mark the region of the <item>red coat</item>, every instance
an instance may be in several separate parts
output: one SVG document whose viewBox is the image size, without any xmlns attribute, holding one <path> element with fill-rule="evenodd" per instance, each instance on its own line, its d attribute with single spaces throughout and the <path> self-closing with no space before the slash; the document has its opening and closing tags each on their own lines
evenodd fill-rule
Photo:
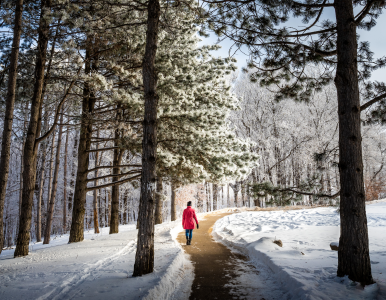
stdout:
<svg viewBox="0 0 386 300">
<path fill-rule="evenodd" d="M 189 206 L 184 210 L 183 214 L 182 223 L 184 229 L 193 229 L 195 228 L 194 219 L 198 225 L 198 221 L 195 212 L 195 210 Z"/>
</svg>

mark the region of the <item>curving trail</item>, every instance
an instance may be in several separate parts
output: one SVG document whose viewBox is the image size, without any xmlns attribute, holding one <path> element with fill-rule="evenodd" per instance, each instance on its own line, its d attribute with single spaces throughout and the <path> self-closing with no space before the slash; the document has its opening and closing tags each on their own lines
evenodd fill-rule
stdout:
<svg viewBox="0 0 386 300">
<path fill-rule="evenodd" d="M 259 280 L 258 276 L 259 271 L 251 265 L 245 257 L 230 250 L 222 244 L 214 241 L 211 234 L 214 223 L 219 219 L 231 213 L 218 214 L 214 213 L 205 216 L 205 220 L 200 220 L 200 228 L 193 231 L 193 237 L 191 246 L 186 246 L 186 240 L 184 232 L 179 234 L 177 240 L 181 243 L 184 250 L 189 254 L 194 266 L 195 278 L 192 287 L 192 292 L 190 296 L 190 300 L 218 299 L 224 300 L 231 299 L 246 299 L 265 300 L 260 294 L 255 281 Z"/>
</svg>

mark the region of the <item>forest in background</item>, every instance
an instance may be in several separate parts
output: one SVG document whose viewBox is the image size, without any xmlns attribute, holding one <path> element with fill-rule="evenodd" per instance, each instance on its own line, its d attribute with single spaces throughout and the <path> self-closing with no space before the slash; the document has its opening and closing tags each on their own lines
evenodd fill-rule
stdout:
<svg viewBox="0 0 386 300">
<path fill-rule="evenodd" d="M 188 201 L 192 201 L 198 212 L 205 212 L 226 207 L 255 207 L 291 205 L 337 205 L 337 198 L 314 197 L 320 193 L 332 196 L 339 188 L 337 141 L 336 92 L 334 86 L 329 86 L 322 92 L 317 94 L 309 104 L 290 102 L 276 102 L 270 92 L 263 88 L 257 89 L 254 84 L 249 82 L 247 76 L 236 72 L 226 78 L 239 101 L 239 110 L 232 111 L 228 119 L 237 136 L 254 142 L 252 149 L 259 157 L 258 166 L 254 167 L 248 177 L 243 180 L 213 184 L 209 182 L 187 185 L 176 189 L 176 215 L 180 216 Z M 58 199 L 54 207 L 51 234 L 58 235 L 68 232 L 70 228 L 77 164 L 77 147 L 79 140 L 79 125 L 64 121 L 39 150 L 38 181 L 34 192 L 33 219 L 31 230 L 31 240 L 37 240 L 38 199 L 41 199 L 41 231 L 45 233 L 46 219 L 51 195 L 55 188 Z M 11 165 L 4 210 L 4 247 L 13 247 L 16 241 L 18 219 L 20 212 L 22 179 L 22 153 L 28 114 L 24 102 L 16 102 L 16 115 L 14 123 L 11 153 Z M 366 201 L 384 198 L 386 194 L 384 177 L 385 135 L 383 125 L 370 125 L 363 128 L 363 142 L 365 173 Z M 94 230 L 94 208 L 97 208 L 98 227 L 109 227 L 111 216 L 111 187 L 107 187 L 88 192 L 86 200 L 85 219 L 85 230 Z M 138 181 L 119 185 L 119 225 L 137 222 L 140 193 Z M 170 181 L 163 181 L 162 221 L 171 220 L 172 191 Z M 98 166 L 109 165 L 113 159 L 114 150 L 108 150 L 99 156 L 98 152 L 90 154 L 90 169 L 95 168 L 96 158 Z M 312 195 L 286 194 L 271 190 L 275 187 L 287 188 L 312 193 Z M 268 182 L 272 189 L 264 190 L 266 195 L 259 197 L 254 194 L 252 188 L 255 183 L 262 184 L 264 188 Z M 54 172 L 56 165 L 58 174 L 56 186 L 52 183 Z M 127 160 L 140 164 L 140 155 Z M 97 174 L 104 176 L 110 174 L 110 170 L 101 170 Z M 214 187 L 218 190 L 216 196 L 218 201 L 213 203 Z M 105 177 L 103 183 L 108 184 L 113 179 Z M 52 114 L 47 121 L 48 127 L 53 118 Z M 1 110 L 1 120 L 4 120 L 4 109 Z M 57 134 L 61 135 L 59 144 Z M 316 159 L 319 153 L 321 160 Z"/>
</svg>

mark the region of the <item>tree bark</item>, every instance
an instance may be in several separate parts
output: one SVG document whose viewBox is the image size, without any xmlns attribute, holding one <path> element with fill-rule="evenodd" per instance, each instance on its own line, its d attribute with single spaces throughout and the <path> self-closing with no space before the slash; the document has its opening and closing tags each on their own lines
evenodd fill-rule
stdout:
<svg viewBox="0 0 386 300">
<path fill-rule="evenodd" d="M 38 192 L 37 199 L 37 208 L 36 229 L 36 240 L 37 242 L 41 242 L 42 225 L 42 200 L 43 192 L 45 177 L 45 166 L 46 160 L 47 154 L 46 156 L 47 146 L 47 140 L 43 141 L 41 149 L 42 153 L 42 159 L 40 173 L 40 179 Z M 48 118 L 46 118 L 44 122 L 43 128 L 45 128 L 42 130 L 46 131 L 48 127 Z"/>
<path fill-rule="evenodd" d="M 28 255 L 29 248 L 30 232 L 32 213 L 33 193 L 35 185 L 36 169 L 36 161 L 38 145 L 35 140 L 40 134 L 41 124 L 40 120 L 41 116 L 42 96 L 42 92 L 44 81 L 44 75 L 49 34 L 49 18 L 44 17 L 46 13 L 51 5 L 51 0 L 41 0 L 41 10 L 38 33 L 39 35 L 38 39 L 36 63 L 35 64 L 35 74 L 34 93 L 31 101 L 30 116 L 30 120 L 24 149 L 23 166 L 24 164 L 23 177 L 23 190 L 22 209 L 19 224 L 19 231 L 16 249 L 13 255 L 16 257 Z"/>
<path fill-rule="evenodd" d="M 0 254 L 1 254 L 4 242 L 4 238 L 3 217 L 7 183 L 9 174 L 10 151 L 11 143 L 15 97 L 17 73 L 18 60 L 20 40 L 22 29 L 23 0 L 16 0 L 15 14 L 13 40 L 10 60 L 9 69 L 9 74 L 7 90 L 5 114 L 2 141 L 2 145 L 0 161 L 0 239 Z"/>
<path fill-rule="evenodd" d="M 226 207 L 230 207 L 230 196 L 229 185 L 230 185 L 228 182 L 227 187 L 227 200 Z"/>
<path fill-rule="evenodd" d="M 127 205 L 128 199 L 128 191 L 130 190 L 126 189 L 124 193 L 123 200 L 123 220 L 122 224 L 128 224 L 128 209 Z"/>
<path fill-rule="evenodd" d="M 73 162 L 72 165 L 71 172 L 70 189 L 68 197 L 68 212 L 70 216 L 72 213 L 72 208 L 74 192 L 75 184 L 75 176 L 77 168 L 76 162 L 77 158 L 78 143 L 79 139 L 77 134 L 75 134 L 74 147 L 73 145 L 72 158 Z"/>
<path fill-rule="evenodd" d="M 109 202 L 108 198 L 109 198 L 108 190 L 106 189 L 105 188 L 104 209 L 104 227 L 107 227 L 108 221 L 108 212 Z"/>
<path fill-rule="evenodd" d="M 47 216 L 45 234 L 43 244 L 49 244 L 50 240 L 52 223 L 54 211 L 56 196 L 57 190 L 58 176 L 60 164 L 60 152 L 62 137 L 63 130 L 63 126 L 60 126 L 59 129 L 56 154 L 55 160 L 55 164 L 54 175 L 52 181 L 52 190 L 48 208 L 47 212 Z M 63 114 L 61 114 L 60 121 L 61 124 L 63 124 Z"/>
<path fill-rule="evenodd" d="M 155 61 L 158 43 L 158 38 L 160 11 L 160 7 L 159 0 L 149 0 L 147 10 L 148 16 L 147 25 L 145 55 L 143 61 L 143 68 L 142 72 L 144 89 L 145 107 L 143 126 L 142 161 L 141 186 L 141 202 L 139 214 L 139 224 L 137 248 L 133 276 L 141 276 L 153 272 L 154 266 L 154 200 L 155 194 L 156 172 L 157 131 L 157 109 L 159 97 L 157 93 L 157 75 L 155 67 Z"/>
<path fill-rule="evenodd" d="M 156 202 L 155 207 L 155 224 L 162 224 L 163 220 L 162 214 L 163 202 L 163 190 L 162 177 L 158 176 L 157 179 L 157 187 L 156 185 L 157 191 L 155 199 Z"/>
<path fill-rule="evenodd" d="M 43 229 L 45 235 L 47 223 L 47 217 L 49 210 L 50 201 L 52 192 L 52 188 L 54 164 L 55 146 L 55 142 L 56 134 L 55 130 L 52 135 L 51 146 L 50 164 L 49 169 L 48 188 L 46 205 L 45 212 L 44 216 L 42 229 Z"/>
<path fill-rule="evenodd" d="M 197 192 L 196 196 L 197 202 L 196 202 L 197 204 L 196 209 L 197 207 L 197 212 L 204 212 L 203 208 L 204 206 L 202 195 L 204 195 L 204 188 L 205 188 L 203 184 L 199 184 L 197 187 Z"/>
<path fill-rule="evenodd" d="M 87 179 L 89 163 L 89 152 L 91 144 L 92 130 L 92 114 L 94 109 L 95 99 L 94 97 L 90 97 L 90 91 L 89 84 L 85 81 L 83 91 L 82 112 L 78 152 L 78 166 L 75 187 L 73 203 L 72 217 L 70 235 L 69 241 L 70 243 L 83 241 L 84 237 L 84 223 L 85 209 L 87 190 Z M 88 37 L 86 43 L 86 51 L 85 74 L 89 75 L 91 70 L 92 45 L 90 36 Z"/>
<path fill-rule="evenodd" d="M 64 165 L 63 184 L 63 222 L 62 226 L 64 235 L 67 231 L 67 169 L 68 151 L 69 131 L 69 127 L 67 126 L 66 138 L 65 143 L 65 148 L 64 153 L 65 151 L 64 160 Z"/>
<path fill-rule="evenodd" d="M 94 229 L 94 233 L 100 233 L 99 229 L 98 206 L 98 194 L 99 190 L 97 189 L 94 190 L 93 199 L 93 215 Z M 95 167 L 99 166 L 98 165 L 99 156 L 99 152 L 96 152 L 95 155 Z M 94 177 L 97 178 L 98 176 L 98 170 L 97 168 L 94 172 Z M 98 184 L 98 180 L 94 180 L 94 185 L 97 186 Z M 99 139 L 99 129 L 97 132 L 97 136 Z M 98 149 L 98 142 L 96 145 L 96 149 Z"/>
<path fill-rule="evenodd" d="M 341 234 L 339 243 L 337 275 L 341 277 L 347 275 L 352 280 L 366 285 L 373 283 L 369 252 L 369 245 L 365 201 L 365 194 L 363 178 L 363 163 L 362 159 L 360 105 L 357 63 L 357 39 L 352 0 L 346 0 L 334 1 L 337 24 L 337 51 L 338 61 L 335 82 L 338 98 L 339 132 L 339 164 L 341 191 L 340 196 L 340 208 Z"/>
<path fill-rule="evenodd" d="M 209 212 L 210 212 L 210 190 L 209 183 L 207 182 L 205 182 L 205 187 L 206 203 L 206 211 Z"/>
<path fill-rule="evenodd" d="M 112 188 L 112 199 L 111 208 L 110 229 L 109 234 L 114 234 L 119 232 L 119 191 L 120 185 L 113 185 Z M 120 168 L 118 167 L 121 163 L 124 151 L 120 149 L 114 149 L 113 167 L 112 171 L 113 175 L 120 175 Z M 120 130 L 116 129 L 114 133 L 114 147 L 118 147 L 118 140 L 120 137 Z M 121 111 L 119 103 L 117 106 L 118 111 L 117 112 L 117 120 L 121 120 Z M 119 176 L 112 176 L 112 182 L 115 182 L 119 180 Z"/>
<path fill-rule="evenodd" d="M 176 201 L 176 185 L 172 180 L 171 185 L 171 221 L 173 221 L 177 220 L 177 216 Z"/>
<path fill-rule="evenodd" d="M 110 216 L 111 214 L 110 221 L 110 234 L 114 234 L 119 232 L 119 191 L 120 185 L 114 185 L 113 187 L 112 185 L 111 207 Z M 114 155 L 113 166 L 117 166 L 121 163 L 123 151 L 121 150 L 116 149 L 115 151 L 114 149 Z M 120 169 L 119 167 L 115 167 L 114 169 L 113 167 L 113 174 L 118 175 L 120 174 Z M 112 179 L 113 182 L 118 181 L 119 177 L 113 176 Z"/>
<path fill-rule="evenodd" d="M 107 204 L 108 212 L 107 216 L 108 214 L 108 221 L 106 223 L 106 228 L 108 223 L 109 224 L 110 224 L 111 216 L 111 210 L 112 196 L 112 194 L 109 189 L 107 192 L 108 197 L 107 199 L 108 203 Z"/>
<path fill-rule="evenodd" d="M 234 184 L 229 183 L 229 186 L 233 189 L 234 193 L 234 203 L 237 208 L 238 206 L 238 196 L 241 186 L 240 182 L 236 181 L 236 183 Z M 229 193 L 228 194 L 229 196 Z"/>
<path fill-rule="evenodd" d="M 213 211 L 218 209 L 218 185 L 213 183 Z"/>
</svg>

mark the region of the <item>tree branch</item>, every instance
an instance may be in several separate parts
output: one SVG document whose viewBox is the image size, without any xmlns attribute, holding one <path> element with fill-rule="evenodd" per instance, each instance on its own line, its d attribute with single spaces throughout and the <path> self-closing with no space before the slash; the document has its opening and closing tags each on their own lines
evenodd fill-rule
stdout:
<svg viewBox="0 0 386 300">
<path fill-rule="evenodd" d="M 325 194 L 321 194 L 308 192 L 298 191 L 291 188 L 286 188 L 284 189 L 280 189 L 277 191 L 290 191 L 298 194 L 305 195 L 309 195 L 313 196 L 322 197 L 333 199 L 339 196 L 340 195 L 340 191 L 332 195 Z"/>
<path fill-rule="evenodd" d="M 111 147 L 109 148 L 93 149 L 87 150 L 87 152 L 90 152 L 88 153 L 92 152 L 107 151 L 111 150 L 120 149 L 119 147 Z"/>
<path fill-rule="evenodd" d="M 98 186 L 95 186 L 87 188 L 87 191 L 90 191 L 98 189 L 105 188 L 112 186 L 119 185 L 128 182 L 133 181 L 141 177 L 141 175 L 136 175 L 138 176 L 131 177 L 123 180 L 117 181 L 111 183 Z"/>
<path fill-rule="evenodd" d="M 366 109 L 375 103 L 380 101 L 386 98 L 386 93 L 382 94 L 369 101 L 364 104 L 360 106 L 360 111 L 362 111 Z"/>
<path fill-rule="evenodd" d="M 61 108 L 63 105 L 69 94 L 69 92 L 72 88 L 74 85 L 76 80 L 74 79 L 70 84 L 69 88 L 67 89 L 66 93 L 61 101 L 57 107 L 55 115 L 54 122 L 50 129 L 42 136 L 36 139 L 36 143 L 39 143 L 48 137 L 55 129 L 58 123 L 59 116 Z M 77 76 L 79 75 L 82 68 L 83 67 L 80 67 L 76 75 Z"/>
<path fill-rule="evenodd" d="M 327 3 L 323 2 L 322 4 L 307 4 L 295 1 L 293 1 L 294 6 L 297 6 L 311 8 L 317 8 L 328 7 L 332 7 L 335 5 L 332 3 Z"/>
<path fill-rule="evenodd" d="M 92 169 L 88 170 L 88 172 L 93 172 L 99 169 L 107 168 L 124 167 L 142 167 L 142 165 L 119 165 L 117 166 L 99 166 Z"/>
<path fill-rule="evenodd" d="M 111 174 L 103 176 L 102 176 L 95 178 L 96 177 L 88 179 L 87 178 L 87 182 L 89 182 L 103 179 L 111 177 L 123 177 L 127 175 L 133 175 L 131 174 L 141 173 L 141 170 L 136 170 L 134 171 L 130 171 L 125 173 L 117 174 Z"/>
</svg>

